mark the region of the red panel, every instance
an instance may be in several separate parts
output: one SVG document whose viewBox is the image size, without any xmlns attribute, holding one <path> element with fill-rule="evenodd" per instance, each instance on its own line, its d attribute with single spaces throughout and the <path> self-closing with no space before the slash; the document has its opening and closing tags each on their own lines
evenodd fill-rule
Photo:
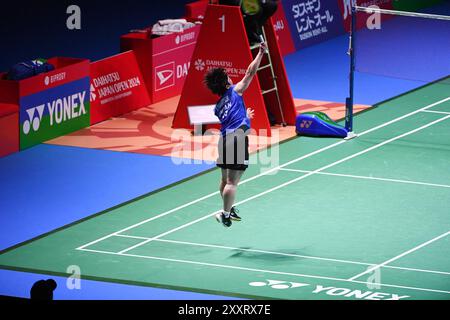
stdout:
<svg viewBox="0 0 450 320">
<path fill-rule="evenodd" d="M 160 37 L 153 39 L 152 66 L 152 76 L 153 86 L 152 88 L 153 102 L 158 102 L 177 95 L 181 94 L 189 68 L 191 59 L 196 45 L 201 26 L 199 25 L 178 34 L 173 34 Z"/>
<path fill-rule="evenodd" d="M 19 93 L 21 97 L 26 96 L 52 88 L 86 77 L 86 74 L 89 74 L 89 60 L 85 59 L 55 57 L 48 60 L 50 63 L 55 65 L 56 69 L 52 71 L 19 81 L 20 89 Z"/>
<path fill-rule="evenodd" d="M 19 116 L 18 112 L 15 112 L 6 116 L 0 116 L 0 157 L 19 151 Z M 5 104 L 0 104 L 0 110 L 2 109 L 13 108 L 13 106 L 3 105 Z M 18 106 L 15 106 L 16 110 L 18 110 Z"/>
<path fill-rule="evenodd" d="M 344 27 L 347 32 L 351 31 L 350 30 L 351 24 L 351 2 L 353 1 L 347 0 L 338 1 L 342 14 L 344 22 Z M 388 9 L 392 10 L 393 8 L 392 0 L 374 0 L 370 1 L 366 0 L 357 0 L 357 5 L 367 7 L 373 5 L 377 6 L 382 9 Z M 357 29 L 364 27 L 365 22 L 361 18 L 357 23 Z M 394 16 L 384 14 L 386 15 L 382 15 L 383 20 L 389 19 Z"/>
<path fill-rule="evenodd" d="M 0 117 L 2 117 L 15 113 L 19 112 L 19 106 L 15 104 L 12 104 L 0 103 Z"/>
<path fill-rule="evenodd" d="M 150 39 L 146 33 L 130 34 L 121 37 L 121 51 L 133 50 L 134 51 L 150 96 L 152 103 L 154 103 L 180 94 L 186 78 L 190 62 L 201 26 L 201 24 L 186 30 L 182 33 L 178 33 Z"/>
<path fill-rule="evenodd" d="M 147 38 L 146 34 L 128 34 L 120 37 L 120 48 L 122 52 L 133 50 L 136 58 L 148 92 L 151 104 L 153 103 L 152 88 L 152 58 L 151 60 L 152 52 L 152 42 Z"/>
<path fill-rule="evenodd" d="M 189 21 L 194 21 L 203 20 L 205 15 L 206 10 L 208 3 L 209 2 L 204 0 L 202 1 L 198 1 L 190 3 L 185 5 L 186 11 L 186 19 Z"/>
<path fill-rule="evenodd" d="M 151 104 L 144 81 L 139 68 L 133 50 L 92 63 L 91 66 L 91 124 L 97 123 L 113 116 L 121 115 Z"/>
<path fill-rule="evenodd" d="M 282 5 L 279 2 L 277 10 L 271 19 L 277 36 L 277 40 L 279 44 L 281 51 L 282 55 L 284 56 L 291 53 L 295 51 L 295 46 L 291 34 L 284 10 Z"/>
<path fill-rule="evenodd" d="M 0 79 L 0 103 L 19 104 L 20 97 L 19 94 L 19 81 L 7 80 L 2 79 L 1 81 Z"/>
<path fill-rule="evenodd" d="M 215 5 L 208 5 L 204 21 L 191 62 L 191 67 L 183 89 L 172 125 L 173 128 L 191 128 L 187 111 L 188 106 L 196 105 L 215 104 L 219 98 L 210 92 L 203 83 L 204 76 L 208 70 L 217 67 L 224 67 L 235 84 L 242 79 L 248 66 L 253 59 L 247 38 L 241 13 L 239 7 Z M 270 127 L 258 80 L 256 77 L 243 95 L 246 106 L 255 109 L 255 115 L 252 121 L 252 128 L 258 131 L 262 129 L 266 130 L 265 134 L 270 135 Z"/>
</svg>

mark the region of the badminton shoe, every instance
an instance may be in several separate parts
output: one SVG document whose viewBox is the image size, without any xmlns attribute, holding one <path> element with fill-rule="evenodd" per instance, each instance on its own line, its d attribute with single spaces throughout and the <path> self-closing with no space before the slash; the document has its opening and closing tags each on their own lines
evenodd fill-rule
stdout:
<svg viewBox="0 0 450 320">
<path fill-rule="evenodd" d="M 231 221 L 230 217 L 225 217 L 225 216 L 223 212 L 219 212 L 221 213 L 216 214 L 215 219 L 225 227 L 230 227 L 232 225 L 232 221 Z"/>
<path fill-rule="evenodd" d="M 239 221 L 243 220 L 241 218 L 237 213 L 240 211 L 238 209 L 233 206 L 230 211 L 230 219 L 234 221 Z"/>
</svg>

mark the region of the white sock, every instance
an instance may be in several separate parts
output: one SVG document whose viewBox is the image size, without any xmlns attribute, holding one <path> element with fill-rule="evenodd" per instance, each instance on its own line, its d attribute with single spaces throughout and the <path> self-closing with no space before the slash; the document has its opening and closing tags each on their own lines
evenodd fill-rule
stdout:
<svg viewBox="0 0 450 320">
<path fill-rule="evenodd" d="M 227 218 L 230 216 L 230 212 L 223 211 L 224 216 Z"/>
</svg>

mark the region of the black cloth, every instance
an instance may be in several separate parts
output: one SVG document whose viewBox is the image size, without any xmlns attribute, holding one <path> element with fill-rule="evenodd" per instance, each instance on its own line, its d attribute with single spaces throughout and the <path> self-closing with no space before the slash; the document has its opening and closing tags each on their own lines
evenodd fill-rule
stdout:
<svg viewBox="0 0 450 320">
<path fill-rule="evenodd" d="M 243 126 L 238 129 L 232 133 L 225 135 L 220 135 L 218 146 L 218 150 L 219 156 L 217 160 L 217 166 L 224 169 L 228 169 L 244 171 L 248 168 L 249 160 L 249 155 L 248 126 Z"/>
</svg>

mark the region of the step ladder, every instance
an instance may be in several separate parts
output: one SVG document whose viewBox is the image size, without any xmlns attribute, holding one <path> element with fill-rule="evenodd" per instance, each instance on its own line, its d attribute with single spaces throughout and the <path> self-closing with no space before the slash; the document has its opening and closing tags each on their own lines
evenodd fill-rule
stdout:
<svg viewBox="0 0 450 320">
<path fill-rule="evenodd" d="M 274 71 L 272 62 L 268 46 L 264 54 L 268 57 L 267 58 L 268 63 L 262 66 L 257 69 L 258 78 L 262 75 L 258 73 L 269 68 L 270 70 L 270 74 L 272 81 L 273 87 L 268 89 L 262 89 L 261 93 L 266 103 L 266 95 L 272 93 L 276 95 L 276 99 L 277 103 L 281 116 L 281 121 L 282 119 L 281 126 L 286 127 L 287 125 L 282 108 L 280 99 L 276 80 L 277 78 Z M 257 48 L 258 50 L 261 44 L 256 44 L 250 47 L 253 56 L 255 57 L 254 53 Z M 265 32 L 263 27 L 262 32 L 261 40 L 266 42 L 266 37 Z M 266 104 L 266 109 L 269 110 L 269 109 Z M 262 82 L 261 80 L 260 78 L 260 82 Z"/>
</svg>

